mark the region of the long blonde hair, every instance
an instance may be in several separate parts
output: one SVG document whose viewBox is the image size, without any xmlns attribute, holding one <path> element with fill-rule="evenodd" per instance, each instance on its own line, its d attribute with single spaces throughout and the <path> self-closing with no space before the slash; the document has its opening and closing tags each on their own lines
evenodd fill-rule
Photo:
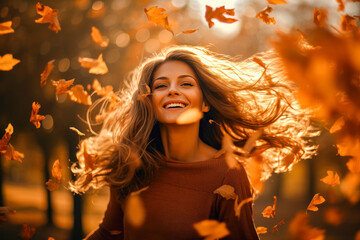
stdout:
<svg viewBox="0 0 360 240">
<path fill-rule="evenodd" d="M 186 63 L 192 68 L 198 79 L 205 101 L 211 106 L 211 110 L 200 120 L 200 139 L 217 150 L 222 148 L 222 140 L 225 134 L 230 136 L 235 146 L 241 149 L 252 134 L 261 128 L 262 134 L 251 152 L 261 152 L 266 160 L 266 167 L 263 172 L 263 178 L 267 178 L 272 171 L 284 171 L 289 167 L 289 163 L 285 163 L 281 160 L 292 154 L 294 163 L 303 157 L 308 157 L 313 154 L 315 148 L 307 147 L 303 137 L 311 135 L 308 111 L 300 109 L 293 94 L 294 86 L 286 78 L 281 66 L 279 59 L 274 52 L 270 51 L 257 55 L 257 59 L 261 59 L 266 65 L 261 66 L 250 59 L 241 61 L 237 58 L 215 53 L 203 47 L 179 46 L 173 46 L 164 49 L 152 57 L 147 59 L 132 72 L 123 89 L 116 93 L 119 105 L 114 109 L 102 108 L 107 115 L 99 133 L 82 141 L 78 155 L 79 163 L 72 166 L 72 171 L 78 175 L 78 179 L 70 185 L 71 189 L 78 193 L 88 191 L 89 187 L 98 188 L 106 184 L 118 189 L 120 198 L 125 198 L 130 192 L 135 191 L 150 184 L 160 166 L 159 159 L 164 156 L 159 129 L 151 103 L 151 96 L 150 87 L 154 73 L 161 64 L 167 61 L 178 60 Z M 91 168 L 86 164 L 86 156 L 92 156 L 94 160 Z M 105 97 L 101 101 L 109 102 L 109 97 Z M 235 150 L 235 154 L 242 155 L 240 151 Z"/>
</svg>

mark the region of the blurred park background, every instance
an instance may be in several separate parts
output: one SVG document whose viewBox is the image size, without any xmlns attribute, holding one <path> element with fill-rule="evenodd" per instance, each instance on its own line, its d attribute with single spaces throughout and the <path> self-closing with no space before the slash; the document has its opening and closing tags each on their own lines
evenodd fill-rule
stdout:
<svg viewBox="0 0 360 240">
<path fill-rule="evenodd" d="M 288 4 L 274 5 L 270 16 L 276 19 L 276 24 L 266 24 L 254 16 L 270 4 L 265 0 L 107 0 L 42 0 L 42 4 L 57 9 L 61 30 L 57 33 L 48 29 L 48 24 L 34 23 L 40 17 L 36 12 L 36 0 L 1 0 L 0 5 L 0 23 L 11 20 L 15 33 L 0 35 L 0 56 L 9 53 L 21 61 L 10 71 L 0 71 L 0 136 L 10 122 L 15 128 L 10 143 L 25 156 L 22 163 L 1 158 L 0 171 L 0 206 L 6 206 L 16 210 L 16 214 L 8 214 L 6 220 L 0 222 L 0 239 L 20 239 L 21 228 L 24 223 L 36 228 L 33 239 L 80 239 L 97 226 L 102 217 L 108 201 L 108 192 L 106 188 L 81 195 L 74 195 L 66 187 L 72 178 L 69 167 L 77 159 L 75 154 L 80 137 L 68 127 L 75 127 L 87 135 L 91 135 L 82 119 L 86 118 L 87 106 L 70 101 L 66 96 L 55 97 L 55 87 L 50 83 L 40 88 L 40 75 L 49 60 L 55 59 L 55 67 L 48 80 L 75 79 L 76 84 L 89 85 L 96 77 L 102 86 L 111 85 L 116 90 L 130 71 L 147 56 L 168 45 L 183 44 L 207 46 L 216 52 L 247 58 L 255 53 L 267 50 L 272 47 L 269 41 L 277 31 L 289 32 L 293 27 L 305 31 L 313 26 L 313 12 L 315 7 L 328 9 L 328 23 L 337 27 L 340 23 L 337 0 L 287 0 Z M 309 212 L 310 226 L 325 229 L 326 239 L 355 239 L 355 234 L 360 228 L 360 205 L 349 201 L 340 194 L 340 186 L 330 187 L 318 180 L 326 176 L 326 170 L 336 171 L 342 179 L 346 171 L 346 158 L 338 156 L 332 136 L 324 128 L 321 135 L 315 139 L 319 145 L 318 155 L 313 159 L 301 161 L 290 172 L 274 175 L 266 182 L 264 191 L 254 203 L 255 226 L 264 226 L 270 229 L 281 220 L 285 222 L 277 232 L 260 235 L 262 240 L 286 239 L 287 225 L 298 212 L 304 212 L 315 193 L 321 192 L 327 200 L 317 212 Z M 205 20 L 205 6 L 234 8 L 237 22 L 229 24 L 214 21 L 215 25 L 210 29 Z M 100 75 L 91 74 L 77 62 L 79 57 L 97 58 L 101 52 L 109 70 L 108 74 Z M 148 20 L 143 10 L 151 6 L 157 6 L 165 9 L 174 34 Z M 58 159 L 64 167 L 62 187 L 51 192 L 46 189 L 45 183 L 51 176 L 52 163 Z M 32 101 L 41 103 L 39 114 L 46 116 L 39 130 L 29 121 Z M 96 44 L 90 36 L 92 26 L 96 26 L 109 41 L 109 45 L 104 48 Z M 276 218 L 272 219 L 264 218 L 261 213 L 267 205 L 272 205 L 274 194 L 278 198 Z M 360 15 L 360 2 L 346 2 L 345 12 L 350 15 Z M 194 33 L 185 34 L 181 31 L 200 29 Z"/>
</svg>

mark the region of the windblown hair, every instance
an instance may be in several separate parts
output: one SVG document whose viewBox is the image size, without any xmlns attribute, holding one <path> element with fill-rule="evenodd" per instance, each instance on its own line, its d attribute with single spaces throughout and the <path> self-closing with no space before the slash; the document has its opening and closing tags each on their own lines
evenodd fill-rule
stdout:
<svg viewBox="0 0 360 240">
<path fill-rule="evenodd" d="M 232 57 L 212 52 L 206 48 L 185 46 L 172 46 L 147 59 L 132 72 L 123 89 L 116 93 L 120 106 L 108 112 L 99 133 L 82 141 L 80 149 L 77 154 L 79 162 L 72 166 L 72 171 L 78 175 L 78 179 L 69 186 L 76 193 L 86 192 L 90 187 L 97 188 L 107 184 L 117 189 L 121 198 L 150 184 L 160 166 L 159 160 L 164 154 L 160 135 L 159 124 L 156 119 L 151 103 L 151 93 L 148 88 L 151 87 L 154 73 L 160 65 L 167 61 L 177 60 L 188 64 L 197 76 L 205 100 L 211 107 L 201 120 L 199 137 L 202 141 L 216 149 L 221 149 L 224 135 L 230 136 L 236 148 L 234 153 L 239 156 L 245 155 L 241 150 L 250 136 L 261 130 L 262 134 L 257 140 L 250 153 L 262 154 L 265 161 L 262 178 L 266 179 L 273 171 L 278 172 L 284 171 L 302 158 L 306 158 L 314 154 L 314 147 L 307 147 L 304 138 L 313 134 L 313 130 L 310 125 L 310 117 L 308 111 L 300 108 L 294 96 L 294 86 L 287 80 L 279 59 L 272 50 L 256 55 L 267 65 L 263 67 L 251 59 L 240 61 L 238 57 Z M 86 162 L 90 155 L 94 160 L 91 166 Z M 100 101 L 109 102 L 109 97 L 105 97 Z M 289 155 L 292 159 L 289 164 Z"/>
</svg>

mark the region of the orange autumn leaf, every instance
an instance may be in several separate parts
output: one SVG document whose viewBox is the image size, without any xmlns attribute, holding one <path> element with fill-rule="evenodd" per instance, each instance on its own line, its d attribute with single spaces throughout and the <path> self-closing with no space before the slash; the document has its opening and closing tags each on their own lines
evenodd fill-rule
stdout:
<svg viewBox="0 0 360 240">
<path fill-rule="evenodd" d="M 337 119 L 332 126 L 329 131 L 331 133 L 337 132 L 338 131 L 342 129 L 345 124 L 345 121 L 343 117 L 341 117 Z"/>
<path fill-rule="evenodd" d="M 10 140 L 11 136 L 13 133 L 13 126 L 9 123 L 6 129 L 5 128 L 5 133 L 2 138 L 1 140 L 0 138 L 0 151 L 6 150 L 7 148 L 8 143 Z"/>
<path fill-rule="evenodd" d="M 284 0 L 268 0 L 266 1 L 270 4 L 286 4 L 288 3 Z"/>
<path fill-rule="evenodd" d="M 52 85 L 56 87 L 56 95 L 60 95 L 63 94 L 68 93 L 69 89 L 67 88 L 70 87 L 73 83 L 75 79 L 73 79 L 66 81 L 65 79 L 61 79 L 57 81 L 52 80 Z"/>
<path fill-rule="evenodd" d="M 318 207 L 315 205 L 323 204 L 321 203 L 325 202 L 325 198 L 318 193 L 316 194 L 315 194 L 313 198 L 307 208 L 307 210 L 314 211 L 318 211 Z"/>
<path fill-rule="evenodd" d="M 348 169 L 351 173 L 360 173 L 360 158 L 350 158 L 346 164 L 346 165 Z"/>
<path fill-rule="evenodd" d="M 239 219 L 241 215 L 241 209 L 245 204 L 253 201 L 254 199 L 251 197 L 244 199 L 239 203 L 238 202 L 238 197 L 236 194 L 236 198 L 234 202 L 234 206 L 235 216 L 239 217 L 237 218 Z"/>
<path fill-rule="evenodd" d="M 11 54 L 5 54 L 4 56 L 0 56 L 0 70 L 3 71 L 8 71 L 12 69 L 16 64 L 20 62 L 20 60 L 13 58 L 13 55 Z"/>
<path fill-rule="evenodd" d="M 125 213 L 128 223 L 135 227 L 140 227 L 144 222 L 146 215 L 146 213 L 144 205 L 139 195 L 137 194 L 133 194 L 128 197 L 126 201 Z"/>
<path fill-rule="evenodd" d="M 225 9 L 225 6 L 219 7 L 214 10 L 213 9 L 211 6 L 206 5 L 206 10 L 205 17 L 209 27 L 210 29 L 214 24 L 215 23 L 211 20 L 214 19 L 216 19 L 221 22 L 226 23 L 233 23 L 237 21 L 239 21 L 238 20 L 234 18 L 230 18 L 223 15 L 227 15 L 234 16 L 235 14 L 235 13 L 234 9 Z"/>
<path fill-rule="evenodd" d="M 262 215 L 267 218 L 274 218 L 276 214 L 276 208 L 277 198 L 278 197 L 274 196 L 274 201 L 273 206 L 268 206 L 263 210 Z"/>
<path fill-rule="evenodd" d="M 182 125 L 184 125 L 192 123 L 199 120 L 203 117 L 203 113 L 197 109 L 195 108 L 191 108 L 187 110 L 179 115 L 180 116 L 176 119 L 176 123 Z"/>
<path fill-rule="evenodd" d="M 343 195 L 347 198 L 350 203 L 355 204 L 359 202 L 360 200 L 360 190 L 359 192 L 360 186 L 360 174 L 356 173 L 348 172 L 343 178 L 341 182 L 340 189 Z"/>
<path fill-rule="evenodd" d="M 100 32 L 96 27 L 92 26 L 91 31 L 91 36 L 94 42 L 98 44 L 99 46 L 103 47 L 107 47 L 109 42 L 109 40 L 104 40 Z"/>
<path fill-rule="evenodd" d="M 267 233 L 267 228 L 265 227 L 257 227 L 256 230 L 257 234 L 263 234 Z"/>
<path fill-rule="evenodd" d="M 55 238 L 51 237 L 49 237 L 48 240 L 55 240 Z"/>
<path fill-rule="evenodd" d="M 79 84 L 70 88 L 70 89 L 68 92 L 70 99 L 71 100 L 78 103 L 87 105 L 91 105 L 92 103 L 92 101 L 90 95 L 85 91 L 83 86 Z"/>
<path fill-rule="evenodd" d="M 41 87 L 46 85 L 48 76 L 49 76 L 54 67 L 54 64 L 55 60 L 52 60 L 48 62 L 45 68 L 41 74 L 40 73 L 41 78 L 40 85 Z"/>
<path fill-rule="evenodd" d="M 270 233 L 272 233 L 276 231 L 279 231 L 279 226 L 283 225 L 284 223 L 285 225 L 285 221 L 283 220 L 282 220 L 274 226 L 270 231 Z"/>
<path fill-rule="evenodd" d="M 313 21 L 314 22 L 316 26 L 321 27 L 322 27 L 326 24 L 327 20 L 327 15 L 328 17 L 327 11 L 324 9 L 320 9 L 314 8 Z"/>
<path fill-rule="evenodd" d="M 269 24 L 275 24 L 276 22 L 276 20 L 272 17 L 269 16 L 268 13 L 272 12 L 273 8 L 272 8 L 268 6 L 268 7 L 263 10 L 260 12 L 256 14 L 256 18 L 257 18 L 261 19 L 264 23 Z"/>
<path fill-rule="evenodd" d="M 261 59 L 257 57 L 253 57 L 252 60 L 253 61 L 255 62 L 265 69 L 266 69 L 266 65 Z"/>
<path fill-rule="evenodd" d="M 325 238 L 325 231 L 321 229 L 316 228 L 312 228 L 312 227 L 308 225 L 309 220 L 308 219 L 308 215 L 304 214 L 306 213 L 301 212 L 296 215 L 295 218 L 290 221 L 288 229 L 288 238 L 286 239 L 307 240 L 324 240 Z"/>
<path fill-rule="evenodd" d="M 341 15 L 341 30 L 348 32 L 354 32 L 358 31 L 358 27 L 355 18 L 348 15 Z"/>
<path fill-rule="evenodd" d="M 174 33 L 173 32 L 168 22 L 168 14 L 163 12 L 167 11 L 163 8 L 159 8 L 156 6 L 152 6 L 148 9 L 144 8 L 144 12 L 145 12 L 148 19 L 150 21 L 157 25 L 158 24 L 162 25 L 163 27 L 172 33 Z"/>
<path fill-rule="evenodd" d="M 236 199 L 236 195 L 234 191 L 234 188 L 232 186 L 228 185 L 223 185 L 212 192 L 215 194 L 219 194 L 224 198 L 228 200 L 231 199 Z"/>
<path fill-rule="evenodd" d="M 51 191 L 52 191 L 60 187 L 61 183 L 62 175 L 62 167 L 59 160 L 56 160 L 53 164 L 51 172 L 52 173 L 52 177 L 46 182 L 47 188 Z"/>
<path fill-rule="evenodd" d="M 61 29 L 58 19 L 58 11 L 57 9 L 53 9 L 49 7 L 38 2 L 36 6 L 37 13 L 43 17 L 40 18 L 35 20 L 36 23 L 50 23 L 49 28 L 49 29 L 58 33 Z"/>
<path fill-rule="evenodd" d="M 339 176 L 336 172 L 332 171 L 327 171 L 327 176 L 319 180 L 329 185 L 334 186 L 338 185 L 340 184 L 340 180 Z"/>
<path fill-rule="evenodd" d="M 69 127 L 70 130 L 74 131 L 80 136 L 84 136 L 86 135 L 74 127 Z"/>
<path fill-rule="evenodd" d="M 14 148 L 11 144 L 8 144 L 6 150 L 2 150 L 1 152 L 6 160 L 14 160 L 19 162 L 22 163 L 22 158 L 24 158 L 24 154 L 17 151 Z"/>
<path fill-rule="evenodd" d="M 200 29 L 194 29 L 190 30 L 182 31 L 182 33 L 186 34 L 190 34 L 198 31 Z"/>
<path fill-rule="evenodd" d="M 39 108 L 40 110 L 41 105 L 35 102 L 33 102 L 32 105 L 32 110 L 30 118 L 30 122 L 31 122 L 37 127 L 35 128 L 40 128 L 41 125 L 40 122 L 41 121 L 46 117 L 42 115 L 40 115 L 38 114 Z"/>
<path fill-rule="evenodd" d="M 30 240 L 34 234 L 35 232 L 35 228 L 30 226 L 31 225 L 23 224 L 22 225 L 22 229 L 20 235 L 20 237 L 24 240 Z"/>
<path fill-rule="evenodd" d="M 222 222 L 219 222 L 216 220 L 207 219 L 193 224 L 193 226 L 197 232 L 200 236 L 205 237 L 205 240 L 213 240 L 222 238 L 230 234 L 230 231 L 226 228 L 226 223 Z"/>
<path fill-rule="evenodd" d="M 337 11 L 344 11 L 345 7 L 344 2 L 343 4 L 343 0 L 336 0 L 338 4 L 338 7 Z"/>
<path fill-rule="evenodd" d="M 97 79 L 94 79 L 92 84 L 92 88 L 95 90 L 97 95 L 100 96 L 106 96 L 113 93 L 113 87 L 109 85 L 108 85 L 104 87 L 103 88 Z"/>
<path fill-rule="evenodd" d="M 14 31 L 15 30 L 11 28 L 12 22 L 13 21 L 8 21 L 0 23 L 0 35 L 8 34 L 9 33 L 13 33 Z"/>
<path fill-rule="evenodd" d="M 80 62 L 82 68 L 89 68 L 89 73 L 102 75 L 107 73 L 108 71 L 107 65 L 106 64 L 103 60 L 102 54 L 100 54 L 97 59 L 89 58 L 85 58 L 79 57 L 78 61 Z"/>
</svg>

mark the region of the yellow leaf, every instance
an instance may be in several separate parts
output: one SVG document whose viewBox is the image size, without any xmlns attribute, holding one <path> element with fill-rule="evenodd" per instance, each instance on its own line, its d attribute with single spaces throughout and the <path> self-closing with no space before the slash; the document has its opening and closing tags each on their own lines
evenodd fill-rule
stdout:
<svg viewBox="0 0 360 240">
<path fill-rule="evenodd" d="M 268 13 L 272 12 L 273 9 L 272 8 L 268 6 L 267 8 L 266 8 L 260 12 L 256 14 L 256 18 L 257 18 L 261 19 L 264 23 L 269 24 L 275 24 L 276 22 L 276 20 L 272 17 L 269 16 Z"/>
<path fill-rule="evenodd" d="M 91 105 L 92 103 L 92 101 L 90 95 L 85 91 L 83 86 L 79 84 L 70 88 L 70 89 L 68 92 L 70 99 L 71 100 L 78 103 L 87 105 Z"/>
<path fill-rule="evenodd" d="M 144 12 L 145 12 L 148 19 L 150 21 L 157 25 L 158 24 L 162 25 L 163 27 L 172 33 L 174 33 L 173 32 L 168 22 L 168 14 L 163 12 L 167 11 L 163 8 L 159 8 L 156 6 L 152 6 L 147 9 L 145 7 Z"/>
<path fill-rule="evenodd" d="M 222 185 L 222 186 L 216 189 L 213 193 L 216 194 L 220 194 L 222 197 L 228 199 L 226 200 L 232 199 L 236 199 L 236 195 L 234 191 L 234 188 L 232 186 L 228 185 Z"/>
<path fill-rule="evenodd" d="M 338 185 L 340 184 L 340 180 L 339 176 L 336 172 L 332 171 L 327 171 L 327 176 L 319 180 L 329 185 L 334 186 Z"/>
<path fill-rule="evenodd" d="M 91 31 L 92 29 L 91 34 L 91 36 L 94 42 L 98 44 L 99 46 L 103 47 L 107 47 L 109 42 L 109 40 L 104 40 L 100 32 L 96 27 L 92 26 Z"/>
<path fill-rule="evenodd" d="M 0 23 L 0 35 L 8 34 L 9 33 L 13 33 L 14 31 L 15 30 L 11 28 L 12 22 L 13 21 L 8 21 Z"/>
<path fill-rule="evenodd" d="M 88 68 L 89 68 L 89 73 L 102 75 L 107 73 L 108 71 L 108 69 L 105 62 L 103 60 L 102 54 L 100 54 L 97 59 L 89 58 L 85 58 L 79 57 L 78 61 L 81 63 L 81 67 Z"/>
<path fill-rule="evenodd" d="M 236 19 L 234 18 L 229 18 L 223 15 L 227 15 L 234 16 L 235 14 L 235 13 L 234 9 L 225 9 L 225 6 L 223 6 L 219 7 L 214 10 L 213 9 L 211 6 L 206 5 L 206 10 L 205 17 L 210 29 L 214 24 L 214 23 L 212 20 L 213 18 L 216 19 L 221 22 L 226 23 L 233 23 L 239 20 Z"/>
<path fill-rule="evenodd" d="M 274 201 L 273 206 L 268 206 L 263 210 L 262 215 L 267 218 L 274 218 L 276 214 L 276 208 L 277 198 L 278 197 L 274 196 Z"/>
<path fill-rule="evenodd" d="M 40 115 L 38 114 L 39 108 L 40 110 L 41 105 L 35 102 L 33 102 L 32 105 L 32 109 L 30 118 L 30 122 L 31 122 L 37 127 L 35 128 L 40 128 L 41 125 L 40 122 L 41 121 L 46 118 L 44 117 L 46 116 Z"/>
<path fill-rule="evenodd" d="M 55 60 L 52 60 L 48 62 L 45 68 L 41 74 L 41 78 L 40 85 L 41 87 L 46 85 L 47 79 L 54 67 L 54 64 Z"/>
<path fill-rule="evenodd" d="M 256 230 L 257 234 L 263 234 L 267 233 L 267 228 L 265 227 L 257 227 Z"/>
<path fill-rule="evenodd" d="M 20 60 L 13 58 L 13 55 L 11 54 L 5 54 L 4 56 L 0 57 L 0 70 L 3 71 L 8 71 L 12 69 L 16 64 L 20 62 Z"/>
<path fill-rule="evenodd" d="M 61 29 L 58 19 L 58 10 L 54 9 L 51 8 L 38 2 L 36 6 L 37 13 L 43 17 L 40 18 L 35 20 L 36 23 L 50 23 L 49 28 L 49 29 L 58 33 Z"/>
<path fill-rule="evenodd" d="M 199 235 L 203 237 L 207 237 L 205 239 L 209 240 L 213 240 L 222 238 L 230 234 L 229 230 L 227 228 L 225 223 L 218 222 L 217 220 L 206 219 L 206 220 L 201 221 L 193 224 L 193 226 Z"/>
<path fill-rule="evenodd" d="M 325 202 L 325 198 L 323 197 L 318 193 L 316 194 L 315 194 L 313 198 L 307 208 L 307 210 L 314 211 L 318 211 L 318 207 L 315 205 L 323 204 L 321 203 Z"/>
<path fill-rule="evenodd" d="M 68 93 L 69 89 L 67 88 L 70 87 L 73 83 L 75 79 L 73 79 L 66 81 L 65 79 L 61 79 L 57 81 L 52 80 L 52 85 L 56 87 L 56 95 L 60 95 L 63 94 Z"/>
</svg>

